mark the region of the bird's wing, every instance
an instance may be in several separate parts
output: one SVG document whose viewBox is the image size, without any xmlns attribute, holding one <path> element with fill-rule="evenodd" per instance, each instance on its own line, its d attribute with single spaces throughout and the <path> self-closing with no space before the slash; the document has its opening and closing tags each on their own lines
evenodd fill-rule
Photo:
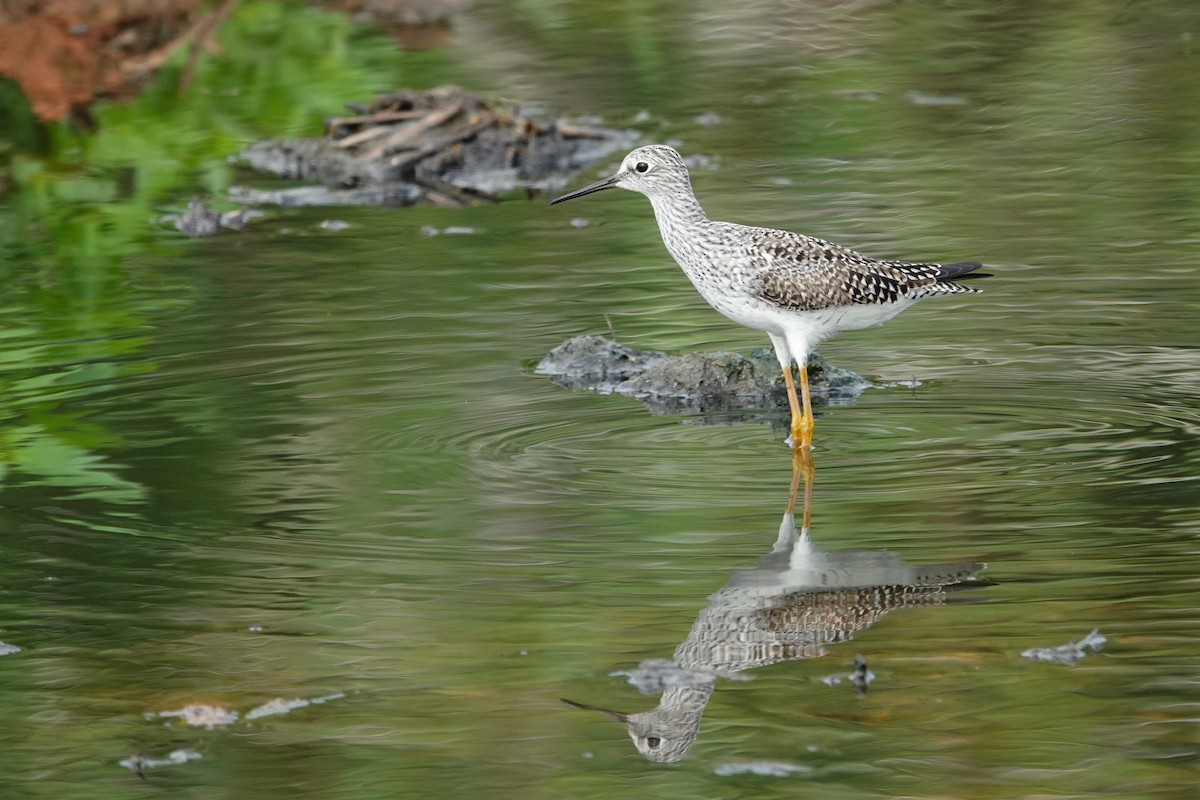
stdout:
<svg viewBox="0 0 1200 800">
<path fill-rule="evenodd" d="M 755 290 L 760 298 L 781 308 L 792 310 L 809 310 L 848 305 L 880 304 L 938 294 L 976 291 L 950 282 L 980 265 L 973 263 L 945 265 L 876 260 L 844 247 L 816 238 L 770 229 L 753 229 L 755 244 L 752 269 L 755 273 Z"/>
</svg>

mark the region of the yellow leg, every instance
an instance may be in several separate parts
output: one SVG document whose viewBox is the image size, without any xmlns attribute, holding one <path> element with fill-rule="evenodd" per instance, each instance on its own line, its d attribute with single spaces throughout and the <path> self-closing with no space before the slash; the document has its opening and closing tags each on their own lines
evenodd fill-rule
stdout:
<svg viewBox="0 0 1200 800">
<path fill-rule="evenodd" d="M 815 417 L 812 410 L 807 366 L 806 361 L 799 364 L 799 370 L 801 382 L 801 387 L 803 419 L 804 434 L 808 444 L 811 444 L 811 439 L 813 431 L 815 427 Z"/>
<path fill-rule="evenodd" d="M 802 403 L 797 398 L 796 389 L 790 368 L 784 370 L 784 376 L 791 413 L 791 422 L 792 444 L 793 449 L 798 450 L 803 447 L 811 447 L 812 435 L 815 424 L 811 406 L 811 402 L 806 364 L 800 364 L 800 370 Z"/>
<path fill-rule="evenodd" d="M 783 373 L 791 414 L 791 424 L 794 433 L 798 419 L 802 416 L 801 407 L 797 399 L 796 388 L 790 367 L 784 369 Z"/>
</svg>

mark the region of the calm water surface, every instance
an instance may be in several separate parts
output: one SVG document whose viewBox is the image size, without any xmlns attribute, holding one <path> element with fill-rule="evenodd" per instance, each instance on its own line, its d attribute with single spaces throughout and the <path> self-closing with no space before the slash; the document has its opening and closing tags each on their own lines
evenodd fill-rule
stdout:
<svg viewBox="0 0 1200 800">
<path fill-rule="evenodd" d="M 825 357 L 876 382 L 855 404 L 826 411 L 817 426 L 810 538 L 788 541 L 791 461 L 778 427 L 732 419 L 714 425 L 648 413 L 632 400 L 563 390 L 533 372 L 535 361 L 570 335 L 609 334 L 632 346 L 679 351 L 762 347 L 766 340 L 710 311 L 665 254 L 644 198 L 614 191 L 555 209 L 523 197 L 478 209 L 337 210 L 349 230 L 322 231 L 328 211 L 283 211 L 241 233 L 192 242 L 149 226 L 133 251 L 100 269 L 32 261 L 10 251 L 0 275 L 0 533 L 0 640 L 23 649 L 0 659 L 0 759 L 5 797 L 104 798 L 168 791 L 183 797 L 946 797 L 1192 798 L 1198 760 L 1200 553 L 1200 194 L 1198 9 L 1187 3 L 1070 3 L 1033 9 L 968 3 L 933 11 L 910 4 L 748 4 L 525 4 L 511 11 L 484 5 L 459 19 L 436 78 L 632 125 L 707 160 L 693 180 L 712 217 L 805 230 L 887 258 L 982 259 L 995 274 L 981 295 L 924 302 L 884 327 L 844 335 L 822 347 Z M 613 672 L 673 656 L 724 675 L 675 710 L 684 752 L 670 767 L 643 757 L 611 716 L 569 708 L 559 698 L 634 715 L 661 707 Z M 733 666 L 704 641 L 737 642 L 737 629 L 795 642 Z M 1108 642 L 1073 665 L 1033 662 L 1020 653 L 1078 640 L 1097 627 Z M 238 711 L 237 723 L 210 729 L 157 715 L 195 703 Z M 185 747 L 202 759 L 147 771 L 145 784 L 116 762 L 137 752 L 158 759 Z M 275 698 L 325 701 L 269 717 L 247 714 Z M 875 678 L 864 695 L 843 679 L 861 654 Z M 420 226 L 470 226 L 474 234 L 420 237 Z"/>
</svg>

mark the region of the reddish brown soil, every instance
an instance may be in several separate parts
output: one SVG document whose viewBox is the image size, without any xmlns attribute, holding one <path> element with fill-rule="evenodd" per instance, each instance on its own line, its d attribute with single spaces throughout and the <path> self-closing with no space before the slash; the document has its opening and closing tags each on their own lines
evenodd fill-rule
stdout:
<svg viewBox="0 0 1200 800">
<path fill-rule="evenodd" d="M 0 74 L 11 77 L 21 86 L 37 116 L 50 121 L 82 113 L 92 98 L 102 95 L 123 98 L 134 95 L 158 68 L 172 49 L 188 38 L 203 0 L 15 0 L 0 5 Z"/>
</svg>

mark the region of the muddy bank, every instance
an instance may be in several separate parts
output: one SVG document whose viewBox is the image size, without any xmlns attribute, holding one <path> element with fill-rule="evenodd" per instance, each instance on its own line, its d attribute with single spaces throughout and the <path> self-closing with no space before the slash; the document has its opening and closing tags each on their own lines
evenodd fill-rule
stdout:
<svg viewBox="0 0 1200 800">
<path fill-rule="evenodd" d="M 555 348 L 536 366 L 536 371 L 567 388 L 619 394 L 637 399 L 654 414 L 695 413 L 723 413 L 739 411 L 788 411 L 786 388 L 775 356 L 770 348 L 760 348 L 747 355 L 725 351 L 673 355 L 658 351 L 636 350 L 600 336 L 576 336 Z M 855 373 L 832 366 L 816 357 L 808 363 L 813 402 L 816 407 L 849 403 L 873 384 Z"/>
<path fill-rule="evenodd" d="M 9 76 L 22 88 L 36 116 L 45 121 L 74 117 L 78 122 L 90 123 L 88 106 L 96 96 L 129 98 L 141 91 L 175 49 L 205 34 L 223 18 L 220 8 L 201 15 L 202 0 L 125 0 L 108 3 L 85 3 L 68 0 L 29 0 L 0 5 L 0 76 Z"/>
<path fill-rule="evenodd" d="M 85 126 L 91 126 L 90 104 L 98 97 L 129 99 L 141 92 L 176 51 L 187 46 L 190 52 L 179 79 L 180 93 L 186 92 L 201 56 L 208 53 L 219 59 L 222 54 L 216 42 L 218 32 L 241 3 L 237 0 L 115 0 L 111 2 L 81 2 L 77 0 L 19 0 L 0 3 L 0 75 L 12 78 L 22 89 L 36 115 L 45 122 L 69 117 Z M 355 19 L 392 32 L 403 47 L 420 48 L 435 46 L 446 39 L 452 17 L 474 5 L 474 0 L 328 0 L 321 5 L 351 14 Z"/>
<path fill-rule="evenodd" d="M 269 140 L 250 145 L 236 159 L 259 171 L 307 185 L 292 188 L 264 190 L 239 186 L 231 191 L 236 201 L 249 204 L 306 205 L 375 205 L 400 206 L 423 202 L 447 206 L 461 206 L 494 201 L 498 196 L 522 188 L 531 191 L 558 189 L 577 171 L 603 157 L 629 148 L 638 139 L 635 132 L 572 124 L 537 111 L 501 107 L 455 86 L 444 86 L 428 91 L 402 91 L 378 97 L 368 105 L 347 104 L 352 114 L 328 119 L 324 137 Z"/>
</svg>

